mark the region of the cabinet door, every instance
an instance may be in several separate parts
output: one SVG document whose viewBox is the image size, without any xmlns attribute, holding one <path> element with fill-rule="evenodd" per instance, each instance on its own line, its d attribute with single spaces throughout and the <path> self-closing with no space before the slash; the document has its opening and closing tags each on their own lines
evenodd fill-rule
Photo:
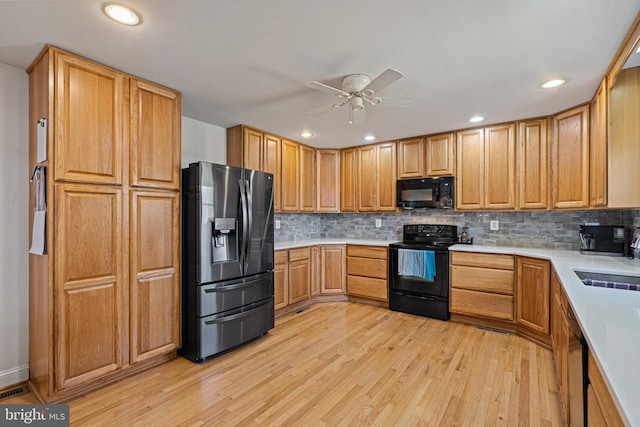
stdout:
<svg viewBox="0 0 640 427">
<path fill-rule="evenodd" d="M 398 160 L 397 169 L 398 179 L 424 177 L 424 143 L 422 138 L 414 138 L 416 139 L 400 140 L 397 144 L 397 156 Z"/>
<path fill-rule="evenodd" d="M 168 89 L 141 80 L 131 79 L 131 153 L 130 157 L 131 185 L 141 187 L 150 187 L 166 189 L 180 189 L 181 147 L 181 99 L 180 94 Z"/>
<path fill-rule="evenodd" d="M 302 260 L 294 261 L 289 263 L 289 304 L 291 304 L 309 299 L 310 295 L 310 262 L 308 258 Z"/>
<path fill-rule="evenodd" d="M 310 297 L 317 296 L 320 292 L 321 273 L 320 270 L 320 250 L 318 246 L 314 246 L 310 248 L 310 272 L 311 276 L 310 281 Z"/>
<path fill-rule="evenodd" d="M 121 73 L 78 57 L 56 52 L 55 57 L 56 82 L 55 135 L 55 152 L 54 175 L 55 180 L 108 184 L 122 184 L 122 163 L 124 142 L 129 129 L 128 107 L 125 103 L 128 92 L 128 79 Z"/>
<path fill-rule="evenodd" d="M 457 133 L 457 159 L 456 168 L 457 172 L 456 183 L 456 209 L 461 210 L 476 210 L 481 209 L 484 205 L 484 160 L 485 156 L 484 149 L 484 133 L 483 129 L 474 129 L 472 130 L 462 131 Z"/>
<path fill-rule="evenodd" d="M 315 175 L 316 169 L 315 164 L 316 158 L 315 149 L 304 145 L 300 145 L 300 212 L 311 212 L 315 211 L 316 201 L 316 179 Z"/>
<path fill-rule="evenodd" d="M 548 187 L 548 164 L 547 119 L 538 119 L 519 123 L 517 164 L 518 178 L 518 208 L 523 209 L 548 209 L 549 192 Z"/>
<path fill-rule="evenodd" d="M 553 117 L 553 132 L 551 158 L 553 181 L 552 195 L 553 199 L 553 207 L 558 209 L 567 208 L 580 208 L 589 206 L 589 134 L 588 130 L 589 106 L 585 105 L 557 115 Z"/>
<path fill-rule="evenodd" d="M 494 126 L 485 128 L 484 155 L 484 209 L 498 209 L 503 210 L 515 208 L 515 124 L 507 124 L 505 125 Z"/>
<path fill-rule="evenodd" d="M 125 319 L 127 315 L 123 289 L 126 284 L 123 254 L 127 252 L 123 240 L 123 202 L 121 189 L 99 186 L 63 184 L 55 186 L 55 262 L 55 318 L 55 389 L 60 390 L 87 382 L 118 370 L 127 362 L 124 345 L 126 341 Z"/>
<path fill-rule="evenodd" d="M 340 212 L 357 212 L 356 197 L 356 148 L 340 149 L 340 154 L 341 158 L 340 163 Z"/>
<path fill-rule="evenodd" d="M 356 156 L 357 164 L 356 169 L 357 173 L 356 184 L 357 211 L 361 212 L 376 211 L 376 172 L 377 148 L 374 144 L 368 146 L 361 146 L 356 148 Z"/>
<path fill-rule="evenodd" d="M 279 251 L 274 254 L 275 261 L 274 270 L 274 301 L 275 309 L 277 310 L 286 306 L 288 302 L 288 266 L 286 261 L 287 257 L 287 251 Z M 278 262 L 279 259 L 283 259 L 283 261 Z"/>
<path fill-rule="evenodd" d="M 316 207 L 318 212 L 340 212 L 340 150 L 317 150 L 317 177 L 316 181 L 317 197 L 317 203 Z"/>
<path fill-rule="evenodd" d="M 245 168 L 256 170 L 263 170 L 262 158 L 263 148 L 263 133 L 254 130 L 249 128 L 244 128 L 243 135 L 243 164 Z"/>
<path fill-rule="evenodd" d="M 592 102 L 591 107 L 591 119 L 590 128 L 591 132 L 590 143 L 590 166 L 589 170 L 590 182 L 590 205 L 594 207 L 607 205 L 607 102 L 606 77 L 600 85 Z"/>
<path fill-rule="evenodd" d="M 389 143 L 378 144 L 377 148 L 376 175 L 376 211 L 391 212 L 396 212 L 396 168 L 397 164 L 396 155 L 396 145 L 394 141 Z"/>
<path fill-rule="evenodd" d="M 425 146 L 426 164 L 426 176 L 443 176 L 454 175 L 455 171 L 455 142 L 453 132 L 448 134 L 438 135 L 427 137 Z"/>
<path fill-rule="evenodd" d="M 320 266 L 321 278 L 320 295 L 340 294 L 344 294 L 346 291 L 345 277 L 346 279 L 345 264 L 345 246 L 321 246 L 320 251 Z"/>
<path fill-rule="evenodd" d="M 263 158 L 263 170 L 273 174 L 274 178 L 273 190 L 274 198 L 274 212 L 281 212 L 281 139 L 275 136 L 266 134 L 265 133 L 263 147 L 264 147 Z"/>
<path fill-rule="evenodd" d="M 522 257 L 518 257 L 516 261 L 517 276 L 516 283 L 516 319 L 518 323 L 532 330 L 548 335 L 549 331 L 549 277 L 550 266 L 549 261 Z"/>
<path fill-rule="evenodd" d="M 130 263 L 131 267 L 131 280 L 130 299 L 131 337 L 130 342 L 131 362 L 135 363 L 151 357 L 177 349 L 180 345 L 180 263 L 180 206 L 178 193 L 171 191 L 131 191 L 131 233 L 130 237 L 131 247 Z"/>
<path fill-rule="evenodd" d="M 299 167 L 300 163 L 299 144 L 288 140 L 282 139 L 282 170 L 281 193 L 281 200 L 282 206 L 281 208 L 283 212 L 297 212 L 299 208 Z"/>
</svg>

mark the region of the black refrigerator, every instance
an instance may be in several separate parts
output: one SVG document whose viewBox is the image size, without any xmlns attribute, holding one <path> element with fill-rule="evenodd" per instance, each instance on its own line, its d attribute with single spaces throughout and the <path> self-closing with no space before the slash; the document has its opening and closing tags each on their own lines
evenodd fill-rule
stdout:
<svg viewBox="0 0 640 427">
<path fill-rule="evenodd" d="M 182 171 L 183 242 L 182 318 L 183 329 L 181 355 L 195 362 L 199 362 L 265 334 L 274 327 L 274 278 L 273 175 L 264 172 L 203 162 L 192 163 Z"/>
</svg>

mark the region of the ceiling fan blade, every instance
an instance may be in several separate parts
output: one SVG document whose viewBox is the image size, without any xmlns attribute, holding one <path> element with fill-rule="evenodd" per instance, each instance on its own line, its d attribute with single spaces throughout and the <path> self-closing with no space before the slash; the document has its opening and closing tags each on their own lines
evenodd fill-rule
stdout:
<svg viewBox="0 0 640 427">
<path fill-rule="evenodd" d="M 376 93 L 403 77 L 403 74 L 398 71 L 392 69 L 388 69 L 381 74 L 368 84 L 361 92 L 370 91 L 373 93 Z"/>
<path fill-rule="evenodd" d="M 417 107 L 419 103 L 419 100 L 414 98 L 394 97 L 380 97 L 381 101 L 380 105 L 390 106 L 395 107 L 403 107 L 410 108 Z"/>
<path fill-rule="evenodd" d="M 325 112 L 338 107 L 343 106 L 340 104 L 331 104 L 325 106 L 314 109 L 303 113 L 303 114 L 308 116 L 313 115 L 314 115 Z"/>
<path fill-rule="evenodd" d="M 366 112 L 364 108 L 357 110 L 350 109 L 350 118 L 349 123 L 356 125 L 356 126 L 365 123 L 367 120 Z"/>
<path fill-rule="evenodd" d="M 349 94 L 343 91 L 333 87 L 320 83 L 316 81 L 306 82 L 305 85 L 306 87 L 312 89 L 333 95 L 345 97 L 349 97 Z"/>
</svg>

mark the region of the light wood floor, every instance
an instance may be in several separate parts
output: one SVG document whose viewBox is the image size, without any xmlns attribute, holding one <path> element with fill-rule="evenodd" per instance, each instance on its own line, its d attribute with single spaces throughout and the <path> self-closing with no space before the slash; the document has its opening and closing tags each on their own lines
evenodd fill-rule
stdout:
<svg viewBox="0 0 640 427">
<path fill-rule="evenodd" d="M 251 425 L 347 426 L 360 425 L 427 426 L 562 425 L 560 401 L 551 352 L 522 338 L 482 330 L 467 325 L 418 317 L 362 304 L 338 302 L 317 304 L 307 311 L 282 317 L 276 321 L 276 328 L 267 335 L 238 350 L 202 364 L 195 364 L 181 358 L 70 402 L 71 424 L 96 426 Z M 33 395 L 14 398 L 21 401 L 34 400 Z"/>
</svg>

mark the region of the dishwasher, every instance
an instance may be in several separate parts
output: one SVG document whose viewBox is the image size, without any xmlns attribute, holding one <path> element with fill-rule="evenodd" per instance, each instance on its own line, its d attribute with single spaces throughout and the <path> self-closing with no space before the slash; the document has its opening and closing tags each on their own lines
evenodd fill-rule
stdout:
<svg viewBox="0 0 640 427">
<path fill-rule="evenodd" d="M 569 328 L 568 365 L 569 389 L 569 400 L 568 404 L 570 417 L 570 426 L 583 426 L 587 425 L 587 410 L 586 401 L 588 383 L 587 364 L 588 353 L 587 348 L 586 341 L 583 336 L 579 325 L 571 307 L 567 307 L 567 317 Z"/>
</svg>

